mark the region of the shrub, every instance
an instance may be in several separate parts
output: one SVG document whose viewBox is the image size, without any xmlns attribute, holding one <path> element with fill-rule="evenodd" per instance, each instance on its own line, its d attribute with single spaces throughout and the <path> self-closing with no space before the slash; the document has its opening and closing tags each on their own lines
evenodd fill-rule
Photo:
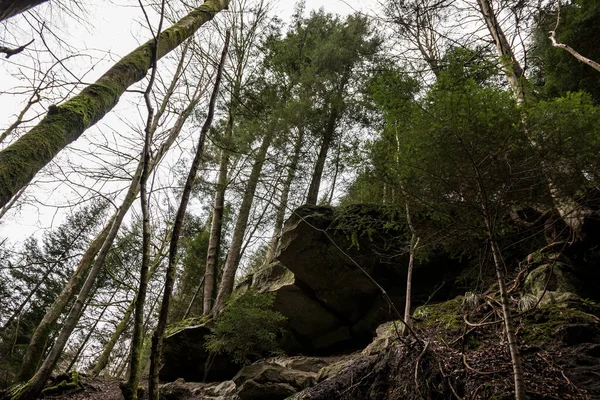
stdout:
<svg viewBox="0 0 600 400">
<path fill-rule="evenodd" d="M 253 291 L 248 291 L 238 297 L 233 298 L 229 301 L 223 313 L 218 316 L 215 321 L 215 326 L 212 332 L 208 337 L 205 346 L 210 353 L 227 353 L 233 357 L 234 362 L 241 364 L 249 364 L 252 360 L 274 353 L 281 353 L 276 339 L 281 330 L 285 317 L 280 313 L 273 310 L 272 308 L 275 297 L 275 293 L 260 293 Z"/>
</svg>

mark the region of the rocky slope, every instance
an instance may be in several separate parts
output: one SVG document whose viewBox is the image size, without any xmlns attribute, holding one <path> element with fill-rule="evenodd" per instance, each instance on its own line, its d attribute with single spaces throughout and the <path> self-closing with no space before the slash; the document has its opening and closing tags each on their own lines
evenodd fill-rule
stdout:
<svg viewBox="0 0 600 400">
<path fill-rule="evenodd" d="M 406 257 L 406 231 L 399 216 L 384 208 L 357 206 L 342 212 L 325 207 L 302 207 L 286 224 L 276 262 L 245 279 L 236 289 L 240 292 L 250 289 L 276 293 L 274 308 L 289 319 L 281 344 L 288 353 L 301 355 L 263 359 L 242 368 L 221 355 L 211 360 L 202 344 L 211 322 L 185 328 L 166 339 L 165 364 L 160 376 L 168 383 L 162 388 L 166 399 L 220 399 L 224 400 L 273 399 L 469 399 L 511 398 L 513 383 L 510 359 L 504 340 L 497 291 L 493 283 L 486 292 L 475 294 L 457 286 L 453 281 L 466 269 L 466 263 L 459 263 L 441 251 L 433 250 L 428 260 L 417 266 L 414 282 L 416 304 L 428 302 L 414 310 L 414 333 L 405 338 L 399 335 L 394 308 L 403 310 Z M 545 248 L 528 256 L 513 276 L 511 298 L 516 315 L 528 393 L 532 399 L 600 399 L 600 308 L 593 301 L 582 299 L 592 293 L 596 283 L 581 280 L 581 269 L 556 248 Z M 586 265 L 593 261 L 587 256 Z"/>
</svg>

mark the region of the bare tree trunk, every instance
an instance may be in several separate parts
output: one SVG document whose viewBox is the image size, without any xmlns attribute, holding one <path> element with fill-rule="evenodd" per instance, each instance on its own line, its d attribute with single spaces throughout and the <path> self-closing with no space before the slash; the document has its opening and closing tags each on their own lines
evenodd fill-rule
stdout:
<svg viewBox="0 0 600 400">
<path fill-rule="evenodd" d="M 294 152 L 288 168 L 286 181 L 283 186 L 279 205 L 277 211 L 275 222 L 273 235 L 269 243 L 267 253 L 265 259 L 265 264 L 269 264 L 274 257 L 276 252 L 288 205 L 288 200 L 291 187 L 296 175 L 296 172 L 304 139 L 304 130 L 300 128 L 294 147 Z"/>
<path fill-rule="evenodd" d="M 132 178 L 128 192 L 121 206 L 115 213 L 106 226 L 91 243 L 83 255 L 75 272 L 47 312 L 33 334 L 23 360 L 17 380 L 21 382 L 26 382 L 33 376 L 44 351 L 48 337 L 54 325 L 83 282 L 89 268 L 100 250 L 108 239 L 110 247 L 114 238 L 107 239 L 112 226 L 116 223 L 118 228 L 127 212 L 133 203 L 140 189 L 139 183 L 143 165 L 140 161 Z M 150 164 L 151 172 L 155 168 L 177 138 L 183 126 L 197 104 L 199 97 L 200 85 L 198 85 L 191 102 L 180 115 L 171 129 L 168 136 L 159 148 Z M 162 112 L 173 90 L 184 63 L 184 56 L 182 55 L 174 78 L 161 106 Z M 105 255 L 95 261 L 103 264 Z M 156 129 L 158 118 L 156 118 L 152 129 Z M 159 111 L 158 116 L 163 113 Z"/>
<path fill-rule="evenodd" d="M 499 287 L 500 294 L 505 328 L 509 350 L 511 357 L 511 363 L 513 368 L 513 372 L 515 392 L 515 400 L 526 400 L 528 397 L 526 393 L 525 384 L 522 368 L 521 358 L 511 313 L 505 279 L 504 267 L 501 254 L 496 242 L 493 232 L 488 227 L 488 236 L 493 256 Z"/>
<path fill-rule="evenodd" d="M 63 104 L 51 108 L 47 116 L 36 126 L 12 144 L 0 152 L 0 206 L 4 206 L 20 189 L 31 181 L 37 172 L 53 159 L 66 146 L 77 139 L 87 129 L 103 118 L 117 103 L 127 88 L 145 77 L 154 57 L 154 40 L 150 40 L 133 51 L 118 62 L 93 84 L 85 88 L 77 95 Z M 219 12 L 229 5 L 230 0 L 207 0 L 175 24 L 160 34 L 158 47 L 156 53 L 156 59 L 160 59 L 176 48 Z"/>
<path fill-rule="evenodd" d="M 550 31 L 550 38 L 553 46 L 557 48 L 563 49 L 569 53 L 579 61 L 583 63 L 588 65 L 599 72 L 600 72 L 600 64 L 582 55 L 575 50 L 571 47 L 565 44 L 560 43 L 556 41 L 555 31 Z"/>
<path fill-rule="evenodd" d="M 190 302 L 189 303 L 187 308 L 182 318 L 184 320 L 188 317 L 195 302 L 197 297 L 204 285 L 204 282 L 205 278 L 203 275 L 197 289 L 194 293 Z"/>
<path fill-rule="evenodd" d="M 126 310 L 120 322 L 117 326 L 115 331 L 104 348 L 103 351 L 97 360 L 91 372 L 91 376 L 95 376 L 99 375 L 108 363 L 110 355 L 114 347 L 122 334 L 126 328 L 128 324 L 136 303 L 134 298 Z"/>
<path fill-rule="evenodd" d="M 233 290 L 236 272 L 239 265 L 241 250 L 243 243 L 244 235 L 246 231 L 254 197 L 258 182 L 264 164 L 265 158 L 273 137 L 272 133 L 268 132 L 264 137 L 258 152 L 248 181 L 246 187 L 234 230 L 231 243 L 224 268 L 218 293 L 215 303 L 213 313 L 218 314 L 224 307 L 227 299 Z"/>
<path fill-rule="evenodd" d="M 416 231 L 412 222 L 408 201 L 406 201 L 406 218 L 411 234 L 409 253 L 409 260 L 407 274 L 406 290 L 405 301 L 404 322 L 401 329 L 401 333 L 403 336 L 408 335 L 408 328 L 412 327 L 411 311 L 412 301 L 412 280 L 414 265 L 415 254 L 419 244 L 420 239 L 417 235 Z"/>
<path fill-rule="evenodd" d="M 225 195 L 227 184 L 227 174 L 229 159 L 229 151 L 225 145 L 221 150 L 219 170 L 213 208 L 211 226 L 204 278 L 203 307 L 203 315 L 209 315 L 212 310 L 214 302 L 216 268 L 218 263 L 221 240 Z M 227 142 L 232 137 L 233 123 L 233 116 L 230 110 L 230 113 L 225 132 L 225 137 Z"/>
<path fill-rule="evenodd" d="M 307 195 L 306 204 L 312 205 L 316 205 L 318 201 L 318 196 L 323 172 L 328 152 L 333 139 L 338 118 L 338 111 L 334 109 L 331 112 L 325 128 L 322 141 L 310 184 Z"/>
<path fill-rule="evenodd" d="M 0 0 L 0 21 L 3 21 L 7 19 L 17 15 L 28 10 L 29 9 L 46 2 L 49 0 Z"/>
<path fill-rule="evenodd" d="M 159 365 L 162 349 L 162 341 L 167 322 L 170 300 L 175 279 L 176 263 L 179 236 L 182 228 L 187 207 L 192 189 L 203 155 L 204 144 L 206 136 L 211 126 L 214 115 L 214 110 L 222 78 L 222 74 L 228 51 L 230 38 L 230 30 L 226 35 L 225 42 L 217 72 L 214 88 L 210 99 L 207 117 L 199 136 L 196 153 L 189 172 L 184 188 L 180 204 L 176 214 L 170 241 L 168 264 L 162 303 L 160 309 L 157 326 L 152 338 L 152 347 L 150 359 L 150 372 L 148 388 L 149 396 L 149 400 L 159 400 L 159 395 L 158 383 Z"/>
<path fill-rule="evenodd" d="M 102 310 L 99 316 L 95 319 L 94 323 L 83 341 L 79 347 L 75 355 L 69 365 L 65 371 L 66 373 L 70 371 L 73 367 L 79 358 L 83 350 L 87 344 L 91 336 L 95 330 L 99 322 L 100 322 L 106 311 L 112 304 L 111 304 L 115 296 L 120 288 L 120 284 L 119 286 L 112 294 L 110 298 Z"/>
<path fill-rule="evenodd" d="M 154 57 L 151 68 L 152 72 L 144 94 L 144 98 L 148 114 L 145 129 L 145 137 L 142 155 L 142 173 L 140 179 L 140 202 L 142 214 L 142 256 L 140 272 L 139 286 L 135 301 L 133 332 L 131 344 L 129 377 L 127 382 L 121 388 L 125 400 L 138 400 L 138 388 L 140 377 L 140 363 L 143 341 L 144 308 L 146 297 L 150 263 L 151 229 L 150 224 L 149 201 L 146 184 L 150 173 L 150 165 L 151 159 L 150 149 L 153 136 L 152 126 L 154 114 L 154 110 L 150 96 L 155 82 L 158 60 L 156 50 L 154 50 Z M 160 21 L 157 29 L 158 35 L 155 40 L 154 49 L 158 48 L 160 44 L 159 38 L 164 18 L 164 0 L 161 7 Z"/>
<path fill-rule="evenodd" d="M 332 181 L 331 189 L 328 201 L 328 204 L 331 205 L 333 201 L 334 194 L 338 176 L 340 169 L 340 164 L 341 150 L 342 144 L 341 139 L 338 144 L 337 150 L 336 153 L 335 166 L 334 175 Z"/>
</svg>

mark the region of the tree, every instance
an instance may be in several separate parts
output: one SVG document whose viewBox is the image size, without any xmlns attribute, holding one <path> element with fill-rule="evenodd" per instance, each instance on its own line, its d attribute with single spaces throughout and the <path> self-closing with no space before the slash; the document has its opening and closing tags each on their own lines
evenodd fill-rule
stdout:
<svg viewBox="0 0 600 400">
<path fill-rule="evenodd" d="M 34 175 L 54 158 L 62 149 L 75 140 L 87 129 L 104 117 L 117 103 L 127 88 L 145 77 L 154 59 L 158 60 L 176 48 L 219 12 L 229 6 L 229 0 L 208 0 L 161 34 L 158 39 L 159 47 L 154 49 L 155 39 L 150 40 L 123 58 L 93 84 L 87 87 L 77 95 L 61 105 L 51 107 L 46 117 L 26 134 L 0 152 L 0 206 L 5 206 L 19 190 L 30 182 Z"/>
<path fill-rule="evenodd" d="M 182 194 L 173 225 L 169 247 L 169 252 L 164 291 L 157 326 L 152 337 L 152 345 L 150 359 L 149 398 L 153 400 L 159 400 L 158 378 L 163 336 L 166 328 L 169 306 L 175 278 L 175 269 L 177 260 L 178 242 L 191 192 L 203 156 L 204 144 L 207 134 L 212 124 L 216 103 L 229 46 L 230 33 L 227 32 L 221 58 L 217 70 L 215 81 L 208 108 L 208 114 L 200 132 L 195 154 Z M 137 393 L 137 381 L 135 386 L 130 386 L 129 390 Z"/>
<path fill-rule="evenodd" d="M 600 100 L 600 84 L 598 80 L 598 72 L 560 48 L 556 48 L 549 38 L 549 32 L 553 32 L 552 36 L 559 43 L 568 45 L 581 54 L 592 60 L 600 61 L 600 53 L 597 40 L 598 36 L 598 22 L 600 18 L 600 6 L 597 2 L 586 0 L 575 0 L 559 7 L 552 4 L 540 10 L 536 16 L 533 42 L 529 50 L 531 54 L 530 59 L 534 72 L 533 79 L 541 98 L 546 99 L 564 96 L 569 92 L 586 91 L 592 95 L 597 105 Z"/>
<path fill-rule="evenodd" d="M 16 0 L 18 1 L 10 0 L 2 0 L 0 3 L 0 22 L 26 11 L 31 8 L 44 3 L 49 0 Z"/>
<path fill-rule="evenodd" d="M 523 201 L 521 190 L 539 182 L 541 171 L 535 168 L 537 160 L 521 130 L 519 110 L 509 94 L 485 83 L 479 83 L 465 70 L 463 65 L 458 64 L 441 73 L 438 82 L 423 100 L 410 100 L 408 104 L 401 102 L 380 102 L 387 124 L 385 128 L 397 134 L 397 168 L 394 172 L 402 184 L 401 191 L 430 210 L 429 215 L 473 236 L 474 240 L 484 241 L 492 253 L 500 293 L 505 331 L 512 362 L 515 387 L 515 399 L 526 399 L 525 385 L 506 285 L 504 261 L 497 237 L 502 218 L 517 195 Z"/>
</svg>

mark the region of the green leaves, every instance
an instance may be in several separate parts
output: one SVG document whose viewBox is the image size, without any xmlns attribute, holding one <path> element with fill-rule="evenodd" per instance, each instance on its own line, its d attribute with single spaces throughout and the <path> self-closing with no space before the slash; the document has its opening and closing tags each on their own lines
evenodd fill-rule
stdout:
<svg viewBox="0 0 600 400">
<path fill-rule="evenodd" d="M 212 353 L 227 353 L 233 357 L 234 362 L 241 364 L 247 364 L 259 357 L 282 351 L 278 348 L 277 336 L 280 331 L 285 318 L 281 313 L 271 310 L 275 299 L 275 293 L 260 293 L 250 290 L 238 297 L 231 299 L 222 314 L 217 317 L 212 334 L 208 336 L 205 346 Z"/>
</svg>

